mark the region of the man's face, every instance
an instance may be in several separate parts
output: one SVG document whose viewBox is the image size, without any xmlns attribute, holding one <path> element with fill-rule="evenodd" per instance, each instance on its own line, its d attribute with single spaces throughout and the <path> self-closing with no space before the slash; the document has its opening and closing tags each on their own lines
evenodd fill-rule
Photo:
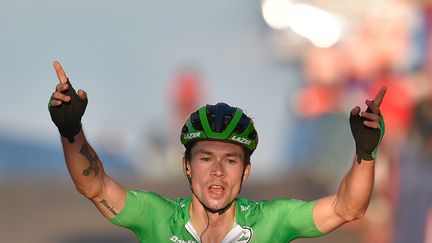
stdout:
<svg viewBox="0 0 432 243">
<path fill-rule="evenodd" d="M 186 173 L 191 176 L 193 192 L 206 207 L 214 210 L 218 210 L 225 207 L 236 198 L 240 191 L 243 172 L 244 169 L 243 181 L 247 180 L 250 169 L 250 164 L 244 168 L 243 160 L 245 155 L 241 146 L 230 143 L 215 141 L 198 141 L 193 147 L 191 151 L 191 161 L 186 164 Z"/>
</svg>

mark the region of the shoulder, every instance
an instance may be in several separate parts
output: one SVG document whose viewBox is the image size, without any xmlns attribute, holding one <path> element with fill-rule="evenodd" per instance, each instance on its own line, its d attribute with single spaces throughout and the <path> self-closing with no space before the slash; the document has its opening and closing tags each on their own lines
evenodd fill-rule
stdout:
<svg viewBox="0 0 432 243">
<path fill-rule="evenodd" d="M 278 208 L 288 210 L 296 210 L 300 208 L 307 207 L 313 207 L 313 206 L 315 203 L 315 201 L 305 201 L 297 199 L 289 198 L 277 198 L 279 199 L 275 199 L 269 202 L 269 205 L 274 208 Z"/>
<path fill-rule="evenodd" d="M 301 200 L 289 198 L 278 198 L 270 200 L 266 200 L 256 201 L 244 198 L 238 198 L 236 201 L 237 205 L 242 209 L 243 208 L 251 208 L 256 209 L 260 208 L 263 209 L 267 209 L 286 208 L 293 209 L 300 206 L 310 204 L 315 202 L 313 201 L 309 202 Z"/>
<path fill-rule="evenodd" d="M 124 208 L 120 212 L 117 216 L 111 219 L 112 222 L 123 221 L 127 221 L 131 222 L 136 219 L 144 217 L 146 218 L 153 217 L 157 217 L 159 211 L 159 217 L 161 211 L 165 214 L 169 214 L 180 208 L 178 201 L 182 201 L 180 199 L 174 200 L 164 197 L 156 193 L 147 191 L 139 190 L 126 190 L 126 199 Z"/>
<path fill-rule="evenodd" d="M 285 207 L 290 205 L 294 203 L 295 202 L 291 199 L 282 199 L 266 200 L 256 201 L 244 198 L 237 198 L 236 202 L 236 206 L 239 212 L 239 214 L 243 214 L 247 215 L 247 214 L 251 213 L 254 215 L 258 215 L 262 213 L 266 213 L 267 214 L 281 207 Z"/>
<path fill-rule="evenodd" d="M 236 205 L 238 212 L 238 216 L 247 218 L 251 217 L 268 218 L 274 218 L 274 219 L 282 217 L 292 217 L 297 218 L 298 216 L 303 217 L 307 216 L 308 218 L 312 217 L 313 208 L 316 202 L 314 201 L 305 201 L 289 198 L 279 198 L 271 200 L 267 200 L 255 201 L 249 199 L 241 198 L 236 199 Z"/>
<path fill-rule="evenodd" d="M 126 204 L 136 204 L 136 206 L 140 205 L 141 208 L 142 206 L 149 207 L 171 207 L 175 208 L 180 207 L 181 209 L 181 205 L 187 203 L 187 199 L 179 198 L 175 199 L 171 199 L 160 195 L 160 194 L 153 192 L 141 190 L 128 190 L 127 193 Z"/>
<path fill-rule="evenodd" d="M 271 200 L 254 201 L 241 198 L 236 201 L 238 210 L 237 217 L 238 223 L 242 225 L 253 225 L 254 230 L 256 233 L 260 232 L 263 234 L 277 228 L 278 230 L 274 232 L 284 239 L 294 239 L 300 237 L 315 237 L 323 234 L 317 230 L 313 218 L 313 208 L 316 202 L 317 201 L 305 201 L 289 198 L 279 198 Z"/>
<path fill-rule="evenodd" d="M 166 200 L 168 199 L 154 192 L 142 190 L 127 190 L 127 199 L 135 199 L 154 200 Z"/>
</svg>

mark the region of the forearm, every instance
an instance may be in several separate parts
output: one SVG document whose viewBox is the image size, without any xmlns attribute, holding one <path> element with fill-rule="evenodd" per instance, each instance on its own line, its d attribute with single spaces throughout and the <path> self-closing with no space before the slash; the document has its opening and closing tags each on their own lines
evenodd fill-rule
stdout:
<svg viewBox="0 0 432 243">
<path fill-rule="evenodd" d="M 66 163 L 68 170 L 75 185 L 78 191 L 88 198 L 92 198 L 102 193 L 105 174 L 102 164 L 93 148 L 88 143 L 82 130 L 79 134 L 75 136 L 75 142 L 70 143 L 67 138 L 62 137 L 61 139 Z"/>
<path fill-rule="evenodd" d="M 91 200 L 103 215 L 107 217 L 113 217 L 123 208 L 126 198 L 126 191 L 122 186 L 105 174 L 102 164 L 92 147 L 88 143 L 81 128 L 81 120 L 86 108 L 88 101 L 86 92 L 82 90 L 76 92 L 59 62 L 54 62 L 54 66 L 60 83 L 56 85 L 55 91 L 52 95 L 48 107 L 51 118 L 61 134 L 61 138 L 66 164 L 72 179 L 79 192 Z"/>
<path fill-rule="evenodd" d="M 342 181 L 335 199 L 334 206 L 334 210 L 336 214 L 346 221 L 349 221 L 363 216 L 368 206 L 373 189 L 375 161 L 365 161 L 363 160 L 359 163 L 357 163 L 357 155 L 351 168 Z"/>
<path fill-rule="evenodd" d="M 386 91 L 386 87 L 382 87 L 373 100 L 366 100 L 365 103 L 368 107 L 365 111 L 361 112 L 361 108 L 357 106 L 352 109 L 350 115 L 350 125 L 356 146 L 356 155 L 351 168 L 345 176 L 341 184 L 337 193 L 320 199 L 316 202 L 313 212 L 314 221 L 318 229 L 322 232 L 326 233 L 331 231 L 343 224 L 354 219 L 360 218 L 364 215 L 369 204 L 373 188 L 374 179 L 375 161 L 378 147 L 385 131 L 385 124 L 379 108 Z"/>
</svg>

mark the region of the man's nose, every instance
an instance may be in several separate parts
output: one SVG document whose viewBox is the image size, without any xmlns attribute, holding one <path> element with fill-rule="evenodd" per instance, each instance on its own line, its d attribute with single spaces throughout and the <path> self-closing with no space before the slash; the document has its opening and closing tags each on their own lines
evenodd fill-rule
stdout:
<svg viewBox="0 0 432 243">
<path fill-rule="evenodd" d="M 211 169 L 211 173 L 212 175 L 220 177 L 220 176 L 224 176 L 225 172 L 225 168 L 224 167 L 223 162 L 218 160 L 214 162 Z"/>
</svg>

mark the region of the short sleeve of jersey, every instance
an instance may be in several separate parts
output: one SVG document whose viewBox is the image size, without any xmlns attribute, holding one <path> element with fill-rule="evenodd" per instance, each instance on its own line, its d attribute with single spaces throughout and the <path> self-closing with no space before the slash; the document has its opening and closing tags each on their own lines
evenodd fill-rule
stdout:
<svg viewBox="0 0 432 243">
<path fill-rule="evenodd" d="M 314 201 L 309 202 L 291 199 L 277 199 L 265 202 L 261 206 L 264 214 L 268 216 L 270 220 L 277 222 L 279 227 L 276 227 L 281 238 L 291 240 L 298 238 L 305 238 L 322 236 L 324 234 L 318 230 L 313 219 L 313 208 L 316 202 Z"/>
<path fill-rule="evenodd" d="M 138 235 L 145 235 L 153 233 L 155 229 L 166 221 L 173 213 L 175 209 L 175 203 L 171 200 L 166 199 L 155 193 L 136 190 L 127 191 L 126 200 L 124 207 L 116 216 L 110 219 L 111 222 L 117 225 L 128 228 L 135 232 Z"/>
</svg>

